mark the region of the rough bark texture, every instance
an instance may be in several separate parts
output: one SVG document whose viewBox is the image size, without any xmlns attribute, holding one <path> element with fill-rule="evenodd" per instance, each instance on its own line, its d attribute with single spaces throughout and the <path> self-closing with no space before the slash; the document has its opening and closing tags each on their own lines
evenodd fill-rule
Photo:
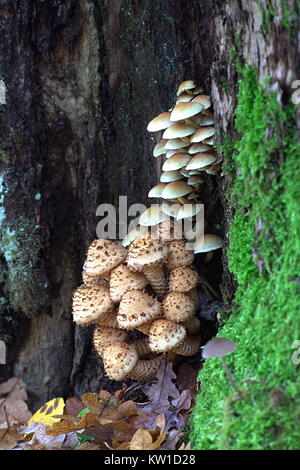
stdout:
<svg viewBox="0 0 300 470">
<path fill-rule="evenodd" d="M 152 149 L 159 137 L 148 134 L 145 127 L 150 119 L 173 104 L 177 86 L 182 80 L 192 78 L 211 93 L 217 118 L 217 137 L 233 133 L 233 116 L 237 78 L 233 59 L 238 56 L 258 68 L 260 79 L 271 76 L 273 89 L 278 91 L 279 99 L 287 100 L 292 81 L 300 77 L 297 40 L 294 25 L 297 1 L 257 1 L 239 0 L 225 1 L 119 0 L 19 0 L 15 2 L 0 0 L 1 54 L 1 75 L 6 87 L 6 104 L 1 105 L 2 239 L 2 296 L 1 333 L 9 346 L 8 363 L 3 372 L 3 378 L 22 371 L 36 405 L 54 396 L 96 390 L 101 386 L 112 386 L 103 376 L 101 367 L 89 345 L 91 329 L 74 327 L 70 314 L 72 290 L 80 283 L 80 273 L 87 245 L 95 237 L 97 205 L 103 202 L 113 203 L 117 208 L 119 195 L 128 195 L 128 204 L 139 202 L 146 203 L 148 190 L 157 182 L 162 158 L 152 159 Z M 219 186 L 230 184 L 229 177 L 207 177 L 206 212 L 212 230 L 221 234 L 226 232 L 231 216 Z M 225 251 L 223 289 L 226 298 L 230 299 L 234 286 L 227 269 Z M 208 278 L 217 283 L 220 277 L 220 258 L 216 257 L 213 267 L 219 274 L 207 273 Z"/>
</svg>

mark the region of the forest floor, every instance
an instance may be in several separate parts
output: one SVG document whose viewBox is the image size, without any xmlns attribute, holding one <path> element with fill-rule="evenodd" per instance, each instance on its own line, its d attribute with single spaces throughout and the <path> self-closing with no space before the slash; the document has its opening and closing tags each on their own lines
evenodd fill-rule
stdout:
<svg viewBox="0 0 300 470">
<path fill-rule="evenodd" d="M 224 156 L 223 174 L 232 176 L 226 179 L 225 195 L 233 215 L 228 236 L 228 256 L 229 268 L 238 284 L 232 308 L 219 314 L 221 326 L 217 335 L 236 342 L 236 351 L 227 359 L 240 391 L 240 396 L 236 395 L 227 382 L 219 359 L 207 360 L 199 375 L 200 389 L 190 422 L 190 435 L 193 449 L 298 449 L 300 444 L 299 358 L 295 349 L 300 343 L 300 325 L 299 321 L 300 301 L 300 280 L 298 271 L 300 263 L 300 216 L 298 208 L 300 192 L 299 157 L 300 153 L 295 122 L 295 106 L 290 102 L 282 108 L 267 83 L 258 83 L 255 70 L 246 66 L 241 68 L 235 126 L 240 137 L 235 141 L 225 139 L 220 149 Z"/>
</svg>

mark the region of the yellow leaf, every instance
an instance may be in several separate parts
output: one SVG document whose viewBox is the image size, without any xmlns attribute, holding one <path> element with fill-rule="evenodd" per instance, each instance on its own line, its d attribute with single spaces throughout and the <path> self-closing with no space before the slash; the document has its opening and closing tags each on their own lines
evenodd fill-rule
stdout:
<svg viewBox="0 0 300 470">
<path fill-rule="evenodd" d="M 138 429 L 133 436 L 131 441 L 130 444 L 130 450 L 152 450 L 153 442 L 152 437 L 149 431 L 142 429 Z"/>
<path fill-rule="evenodd" d="M 55 418 L 54 416 L 63 414 L 65 404 L 63 398 L 54 398 L 43 405 L 30 419 L 27 423 L 33 422 L 40 423 L 51 426 L 55 423 L 60 421 L 60 418 Z"/>
</svg>

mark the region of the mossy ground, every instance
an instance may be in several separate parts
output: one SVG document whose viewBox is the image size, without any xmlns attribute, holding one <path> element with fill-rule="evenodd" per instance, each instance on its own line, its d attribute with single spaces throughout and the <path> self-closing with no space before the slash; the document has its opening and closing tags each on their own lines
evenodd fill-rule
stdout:
<svg viewBox="0 0 300 470">
<path fill-rule="evenodd" d="M 299 167 L 300 147 L 297 143 L 297 135 L 295 123 L 295 107 L 291 102 L 283 109 L 278 103 L 274 94 L 267 91 L 268 85 L 258 83 L 255 72 L 252 68 L 244 67 L 241 74 L 236 112 L 236 128 L 241 138 L 235 142 L 227 141 L 223 144 L 224 161 L 223 171 L 227 171 L 232 175 L 233 185 L 227 192 L 228 203 L 234 214 L 228 235 L 229 246 L 228 251 L 229 267 L 238 284 L 231 315 L 224 317 L 218 335 L 234 341 L 238 347 L 227 361 L 244 396 L 238 401 L 225 378 L 219 359 L 207 360 L 199 376 L 201 388 L 190 421 L 190 436 L 193 449 L 300 449 L 300 366 L 292 363 L 293 342 L 300 339 L 300 279 L 299 275 L 300 257 L 300 174 Z"/>
</svg>

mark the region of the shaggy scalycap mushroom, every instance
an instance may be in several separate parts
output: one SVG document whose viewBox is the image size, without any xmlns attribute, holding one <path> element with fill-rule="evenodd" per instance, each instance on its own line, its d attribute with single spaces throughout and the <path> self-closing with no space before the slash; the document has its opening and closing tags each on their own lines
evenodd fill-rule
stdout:
<svg viewBox="0 0 300 470">
<path fill-rule="evenodd" d="M 183 325 L 186 329 L 188 333 L 194 335 L 199 333 L 201 324 L 199 319 L 195 316 L 192 316 L 183 322 Z"/>
<path fill-rule="evenodd" d="M 81 285 L 74 293 L 73 298 L 73 307 L 72 312 L 74 321 L 80 325 L 88 325 L 95 322 L 100 322 L 102 317 L 108 312 L 113 310 L 114 304 L 110 297 L 108 289 L 100 285 L 89 285 Z"/>
<path fill-rule="evenodd" d="M 172 292 L 180 292 L 185 293 L 196 287 L 199 282 L 199 276 L 196 270 L 193 267 L 188 266 L 184 267 L 179 267 L 175 268 L 170 271 L 169 280 L 169 290 Z"/>
<path fill-rule="evenodd" d="M 185 356 L 192 356 L 196 354 L 199 350 L 200 346 L 200 342 L 201 340 L 199 336 L 187 335 L 187 336 L 177 347 L 173 349 L 173 351 L 180 355 Z"/>
<path fill-rule="evenodd" d="M 134 380 L 144 381 L 154 379 L 158 370 L 159 367 L 162 359 L 163 359 L 163 355 L 161 355 L 153 359 L 147 360 L 138 360 L 136 364 L 132 370 L 128 375 L 127 378 L 130 378 Z"/>
<path fill-rule="evenodd" d="M 130 345 L 122 343 L 117 343 L 107 347 L 103 351 L 103 358 L 104 368 L 106 373 L 109 378 L 113 380 L 120 381 L 124 379 L 132 370 L 136 364 L 138 360 L 138 355 L 134 345 Z"/>
<path fill-rule="evenodd" d="M 150 349 L 154 352 L 165 352 L 173 349 L 180 344 L 182 340 L 186 337 L 186 332 L 185 328 L 181 325 L 170 320 L 165 319 L 161 319 L 153 322 L 149 332 L 149 341 Z"/>
<path fill-rule="evenodd" d="M 171 292 L 165 297 L 162 303 L 164 315 L 165 319 L 171 320 L 175 322 L 183 322 L 194 315 L 196 311 L 196 304 L 191 298 L 186 295 L 182 293 L 176 292 Z"/>
<path fill-rule="evenodd" d="M 158 264 L 163 264 L 166 260 L 169 254 L 169 250 L 168 246 L 161 241 L 157 239 L 152 238 L 150 234 L 146 234 L 137 238 L 130 246 L 128 250 L 127 263 L 130 269 L 138 271 L 143 271 L 143 269 L 148 267 L 152 267 Z"/>
<path fill-rule="evenodd" d="M 116 343 L 122 343 L 126 342 L 127 338 L 127 332 L 123 330 L 114 328 L 107 327 L 100 325 L 94 330 L 93 337 L 93 344 L 95 349 L 100 356 L 102 356 L 104 348 L 112 345 Z"/>
<path fill-rule="evenodd" d="M 140 291 L 129 291 L 124 294 L 120 303 L 117 318 L 118 323 L 120 328 L 125 329 L 133 329 L 161 316 L 162 315 L 161 304 L 147 293 Z"/>
<path fill-rule="evenodd" d="M 126 250 L 121 243 L 112 241 L 107 239 L 97 239 L 92 242 L 88 248 L 86 260 L 84 265 L 83 270 L 85 274 L 91 277 L 100 277 L 110 272 L 114 268 L 120 264 L 125 260 L 127 254 Z"/>
<path fill-rule="evenodd" d="M 194 259 L 194 254 L 192 250 L 187 250 L 186 246 L 186 242 L 181 239 L 179 240 L 174 240 L 169 243 L 169 255 L 167 265 L 170 269 L 177 267 L 183 266 L 187 266 L 192 264 Z"/>
<path fill-rule="evenodd" d="M 111 299 L 115 302 L 120 302 L 123 295 L 129 290 L 142 290 L 147 286 L 148 282 L 147 278 L 141 273 L 131 271 L 126 265 L 122 264 L 116 268 L 111 272 L 110 281 L 110 295 Z"/>
</svg>

